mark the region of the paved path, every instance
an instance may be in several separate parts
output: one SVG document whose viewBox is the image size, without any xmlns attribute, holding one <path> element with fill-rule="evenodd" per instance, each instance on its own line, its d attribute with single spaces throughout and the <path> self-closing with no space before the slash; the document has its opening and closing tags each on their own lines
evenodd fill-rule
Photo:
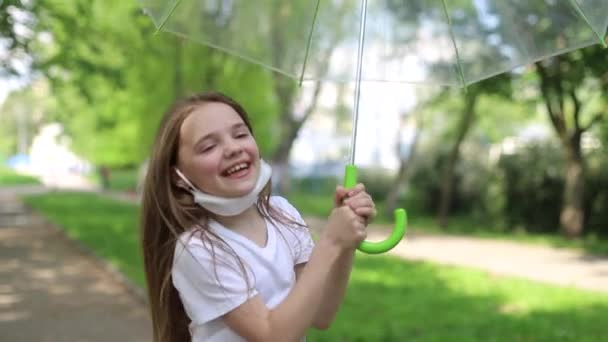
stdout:
<svg viewBox="0 0 608 342">
<path fill-rule="evenodd" d="M 47 224 L 39 217 L 27 212 L 10 191 L 0 191 L 0 341 L 21 342 L 94 342 L 121 341 L 138 342 L 151 341 L 151 327 L 146 306 L 127 291 L 125 287 L 92 258 L 84 254 L 57 229 Z"/>
</svg>

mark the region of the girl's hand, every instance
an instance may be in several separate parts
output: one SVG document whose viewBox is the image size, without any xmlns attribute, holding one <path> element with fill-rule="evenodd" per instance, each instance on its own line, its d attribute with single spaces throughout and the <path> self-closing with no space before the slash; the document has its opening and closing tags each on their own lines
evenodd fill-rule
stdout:
<svg viewBox="0 0 608 342">
<path fill-rule="evenodd" d="M 326 228 L 323 232 L 322 238 L 326 238 L 331 244 L 337 246 L 341 249 L 348 250 L 354 249 L 361 242 L 367 237 L 366 226 L 365 228 L 364 220 L 358 215 L 348 206 L 341 206 L 333 209 L 328 219 L 328 223 Z"/>
<path fill-rule="evenodd" d="M 344 205 L 348 206 L 359 216 L 365 221 L 362 222 L 366 225 L 374 219 L 377 213 L 373 199 L 369 194 L 365 192 L 365 188 L 363 184 L 359 183 L 352 189 L 348 190 L 341 186 L 336 187 L 334 205 L 337 207 Z"/>
</svg>

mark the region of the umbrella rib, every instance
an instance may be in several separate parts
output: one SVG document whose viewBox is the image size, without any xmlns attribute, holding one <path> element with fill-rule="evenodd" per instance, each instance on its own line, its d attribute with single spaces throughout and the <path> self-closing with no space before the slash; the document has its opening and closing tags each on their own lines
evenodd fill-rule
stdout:
<svg viewBox="0 0 608 342">
<path fill-rule="evenodd" d="M 449 30 L 450 36 L 455 50 L 458 70 L 460 78 L 461 78 L 462 86 L 466 89 L 467 85 L 465 80 L 464 73 L 457 44 L 456 42 L 455 35 L 453 31 L 451 18 L 449 14 L 448 6 L 447 5 L 446 0 L 442 0 L 444 12 L 447 19 Z"/>
<path fill-rule="evenodd" d="M 362 0 L 361 3 L 360 16 L 359 35 L 357 57 L 357 63 L 355 81 L 355 89 L 353 109 L 353 123 L 350 154 L 350 164 L 354 166 L 355 160 L 357 135 L 358 131 L 358 124 L 361 88 L 362 76 L 363 52 L 365 41 L 365 37 L 367 14 L 368 0 Z"/>
<path fill-rule="evenodd" d="M 307 64 L 311 47 L 313 34 L 318 14 L 320 4 L 320 0 L 317 0 L 314 13 L 310 31 L 309 34 L 305 52 L 303 65 L 299 81 L 299 85 L 301 86 L 303 82 L 305 71 Z"/>
<path fill-rule="evenodd" d="M 171 8 L 169 12 L 163 19 L 160 23 L 157 29 L 156 33 L 157 33 L 162 30 L 164 26 L 170 17 L 171 17 L 175 10 L 181 2 L 181 0 L 176 0 Z"/>
<path fill-rule="evenodd" d="M 580 6 L 576 0 L 568 0 L 571 5 L 576 11 L 578 15 L 582 18 L 598 39 L 600 43 L 604 48 L 608 48 L 608 45 L 605 40 L 601 35 L 599 32 L 597 32 L 591 23 L 586 15 L 580 7 Z"/>
</svg>

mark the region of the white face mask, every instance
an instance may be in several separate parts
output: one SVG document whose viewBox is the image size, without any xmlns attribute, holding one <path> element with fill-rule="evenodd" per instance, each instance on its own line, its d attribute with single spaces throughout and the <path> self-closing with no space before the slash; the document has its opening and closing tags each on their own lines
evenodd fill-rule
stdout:
<svg viewBox="0 0 608 342">
<path fill-rule="evenodd" d="M 178 175 L 190 188 L 189 190 L 193 196 L 196 203 L 202 207 L 220 216 L 234 216 L 241 213 L 256 203 L 259 194 L 269 181 L 272 173 L 271 167 L 262 159 L 260 159 L 260 170 L 256 184 L 250 193 L 240 197 L 227 198 L 211 195 L 203 192 L 195 187 L 177 168 L 175 169 Z"/>
</svg>

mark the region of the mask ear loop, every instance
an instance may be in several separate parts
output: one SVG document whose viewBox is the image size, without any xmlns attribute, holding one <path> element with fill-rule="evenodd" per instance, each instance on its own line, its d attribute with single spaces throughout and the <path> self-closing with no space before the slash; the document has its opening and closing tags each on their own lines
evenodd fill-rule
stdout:
<svg viewBox="0 0 608 342">
<path fill-rule="evenodd" d="M 186 184 L 192 191 L 196 191 L 197 190 L 195 186 L 186 178 L 178 168 L 174 168 L 174 169 L 177 174 Z"/>
</svg>

